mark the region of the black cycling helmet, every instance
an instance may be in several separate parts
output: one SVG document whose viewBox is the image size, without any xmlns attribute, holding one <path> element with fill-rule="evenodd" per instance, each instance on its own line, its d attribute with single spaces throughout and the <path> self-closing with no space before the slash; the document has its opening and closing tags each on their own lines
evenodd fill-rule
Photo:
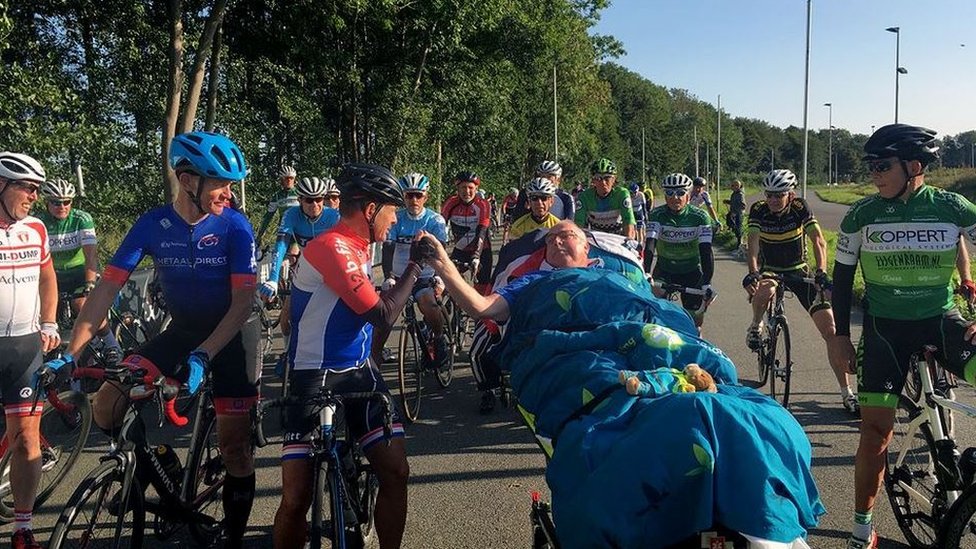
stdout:
<svg viewBox="0 0 976 549">
<path fill-rule="evenodd" d="M 388 169 L 379 165 L 359 163 L 351 163 L 344 166 L 336 179 L 336 184 L 344 200 L 363 199 L 381 204 L 391 204 L 401 208 L 405 206 L 402 190 L 394 174 Z"/>
<path fill-rule="evenodd" d="M 927 128 L 905 124 L 891 124 L 882 127 L 875 131 L 867 141 L 864 146 L 865 155 L 862 160 L 873 160 L 892 157 L 896 157 L 903 161 L 918 160 L 925 166 L 937 159 L 939 148 L 936 144 L 936 132 Z"/>
<path fill-rule="evenodd" d="M 461 183 L 473 182 L 476 186 L 480 186 L 480 178 L 475 172 L 469 171 L 461 171 L 455 176 L 454 180 L 454 184 Z"/>
</svg>

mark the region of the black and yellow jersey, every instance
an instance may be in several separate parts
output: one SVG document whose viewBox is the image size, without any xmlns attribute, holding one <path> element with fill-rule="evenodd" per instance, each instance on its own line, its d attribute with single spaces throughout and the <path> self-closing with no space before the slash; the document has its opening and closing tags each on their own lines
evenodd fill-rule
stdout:
<svg viewBox="0 0 976 549">
<path fill-rule="evenodd" d="M 783 211 L 777 214 L 772 212 L 765 200 L 756 201 L 750 208 L 747 234 L 759 233 L 760 245 L 759 262 L 761 270 L 776 271 L 788 271 L 806 267 L 806 246 L 804 240 L 804 234 L 817 226 L 817 222 L 805 201 L 796 196 Z"/>
</svg>

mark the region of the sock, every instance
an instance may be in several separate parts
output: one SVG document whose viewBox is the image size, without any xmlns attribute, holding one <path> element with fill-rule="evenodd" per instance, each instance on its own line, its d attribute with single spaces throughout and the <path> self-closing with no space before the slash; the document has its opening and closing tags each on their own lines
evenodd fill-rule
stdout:
<svg viewBox="0 0 976 549">
<path fill-rule="evenodd" d="M 854 517 L 854 523 L 852 532 L 853 536 L 863 540 L 870 540 L 873 528 L 872 525 L 872 513 L 871 511 L 863 513 L 859 512 L 855 512 Z"/>
<path fill-rule="evenodd" d="M 28 530 L 32 530 L 32 510 L 14 510 L 14 532 L 24 529 Z"/>
<path fill-rule="evenodd" d="M 846 384 L 841 390 L 841 392 L 842 398 L 846 399 L 854 394 L 850 386 Z"/>
<path fill-rule="evenodd" d="M 227 537 L 228 547 L 240 547 L 242 542 L 251 510 L 255 493 L 255 474 L 251 473 L 248 477 L 236 477 L 226 474 L 222 493 L 223 507 L 225 516 L 224 524 Z"/>
</svg>

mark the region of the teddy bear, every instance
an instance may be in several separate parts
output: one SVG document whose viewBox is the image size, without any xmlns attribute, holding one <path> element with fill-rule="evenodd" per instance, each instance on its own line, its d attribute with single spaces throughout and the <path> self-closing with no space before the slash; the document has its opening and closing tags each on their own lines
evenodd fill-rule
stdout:
<svg viewBox="0 0 976 549">
<path fill-rule="evenodd" d="M 697 364 L 692 363 L 686 366 L 683 371 L 669 368 L 659 368 L 654 370 L 638 371 L 623 370 L 619 372 L 619 382 L 625 386 L 628 393 L 637 396 L 661 396 L 668 393 L 702 392 L 717 392 L 717 388 L 713 377 Z"/>
</svg>

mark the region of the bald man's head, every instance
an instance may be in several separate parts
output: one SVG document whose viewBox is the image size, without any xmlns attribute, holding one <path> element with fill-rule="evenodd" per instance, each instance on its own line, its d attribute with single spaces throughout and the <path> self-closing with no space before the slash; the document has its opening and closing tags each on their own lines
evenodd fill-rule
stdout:
<svg viewBox="0 0 976 549">
<path fill-rule="evenodd" d="M 589 244 L 583 231 L 572 221 L 564 220 L 550 228 L 545 238 L 546 244 L 546 261 L 555 268 L 587 267 L 589 263 L 588 254 Z"/>
</svg>

